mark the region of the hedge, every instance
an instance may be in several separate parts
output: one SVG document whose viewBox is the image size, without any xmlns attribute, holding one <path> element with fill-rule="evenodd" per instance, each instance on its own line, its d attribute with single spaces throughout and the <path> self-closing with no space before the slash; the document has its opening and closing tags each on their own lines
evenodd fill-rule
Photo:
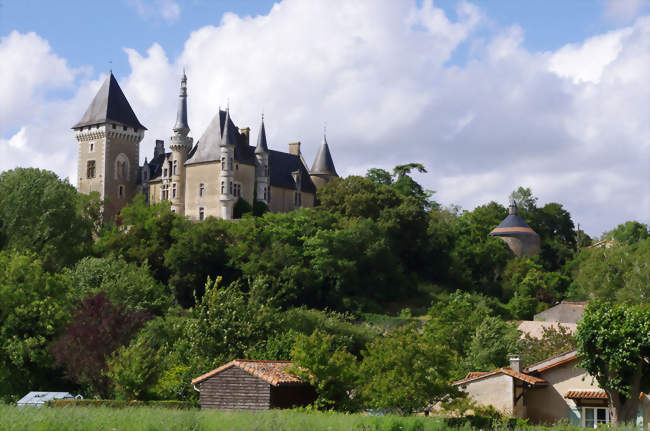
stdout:
<svg viewBox="0 0 650 431">
<path fill-rule="evenodd" d="M 168 401 L 142 401 L 134 400 L 130 401 L 116 400 L 90 399 L 57 399 L 46 402 L 46 405 L 50 407 L 109 407 L 116 408 L 139 407 L 143 406 L 167 408 L 172 409 L 190 409 L 198 406 L 194 403 L 170 400 Z"/>
</svg>

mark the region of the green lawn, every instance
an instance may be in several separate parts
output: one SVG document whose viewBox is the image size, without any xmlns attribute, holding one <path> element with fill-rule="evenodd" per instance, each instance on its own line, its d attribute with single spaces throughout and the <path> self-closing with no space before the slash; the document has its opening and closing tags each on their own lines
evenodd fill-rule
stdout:
<svg viewBox="0 0 650 431">
<path fill-rule="evenodd" d="M 314 412 L 279 410 L 252 413 L 244 412 L 229 412 L 190 410 L 175 410 L 156 407 L 137 407 L 121 408 L 95 407 L 37 408 L 0 405 L 0 430 L 59 431 L 178 431 L 182 430 L 241 431 L 429 431 L 446 429 L 441 420 L 427 417 L 375 416 L 321 412 Z M 530 431 L 533 427 L 525 427 Z"/>
</svg>

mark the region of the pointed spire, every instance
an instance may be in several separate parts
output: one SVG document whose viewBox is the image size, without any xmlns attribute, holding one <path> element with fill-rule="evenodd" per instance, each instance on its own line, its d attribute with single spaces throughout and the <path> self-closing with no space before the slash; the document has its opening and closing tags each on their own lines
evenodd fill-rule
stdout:
<svg viewBox="0 0 650 431">
<path fill-rule="evenodd" d="M 338 176 L 335 169 L 333 161 L 326 138 L 325 132 L 323 136 L 323 141 L 320 149 L 317 155 L 311 170 L 309 174 L 316 175 L 329 175 Z"/>
<path fill-rule="evenodd" d="M 229 125 L 230 121 L 229 112 L 229 108 L 227 108 L 226 111 L 226 115 L 223 127 L 222 132 L 221 146 L 233 145 L 235 143 L 231 140 L 230 133 L 230 129 Z"/>
<path fill-rule="evenodd" d="M 173 129 L 174 133 L 184 136 L 187 136 L 190 130 L 187 119 L 187 87 L 186 89 L 187 78 L 185 73 L 185 69 L 183 69 L 183 75 L 181 81 L 179 100 L 176 123 Z"/>
<path fill-rule="evenodd" d="M 95 97 L 79 122 L 73 126 L 73 129 L 112 122 L 143 130 L 147 130 L 138 120 L 129 103 L 111 71 L 108 76 L 98 91 Z"/>
<path fill-rule="evenodd" d="M 258 137 L 257 145 L 255 149 L 255 154 L 268 153 L 269 151 L 267 144 L 265 129 L 264 120 L 264 114 L 262 114 L 262 120 L 260 130 Z"/>
<path fill-rule="evenodd" d="M 509 208 L 509 214 L 512 215 L 517 215 L 517 211 L 518 209 L 516 201 L 514 199 L 510 199 Z"/>
</svg>

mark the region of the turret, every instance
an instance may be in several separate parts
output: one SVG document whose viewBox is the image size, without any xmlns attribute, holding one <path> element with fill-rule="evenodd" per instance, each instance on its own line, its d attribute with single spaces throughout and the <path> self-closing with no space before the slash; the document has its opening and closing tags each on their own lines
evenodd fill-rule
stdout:
<svg viewBox="0 0 650 431">
<path fill-rule="evenodd" d="M 517 205 L 513 198 L 509 205 L 509 214 L 496 228 L 491 231 L 489 235 L 498 237 L 505 242 L 512 253 L 516 256 L 521 257 L 525 256 L 530 257 L 540 253 L 540 238 L 538 234 L 530 228 L 527 224 L 517 213 Z"/>
<path fill-rule="evenodd" d="M 310 172 L 310 176 L 317 189 L 319 189 L 333 179 L 338 177 L 328 145 L 325 132 L 324 131 L 323 140 L 320 149 L 316 157 Z"/>
<path fill-rule="evenodd" d="M 221 219 L 232 219 L 233 215 L 234 197 L 233 192 L 234 168 L 234 158 L 235 140 L 230 134 L 230 129 L 229 125 L 230 121 L 229 112 L 227 108 L 223 127 L 220 148 L 221 155 L 220 172 L 220 189 Z"/>
<path fill-rule="evenodd" d="M 139 179 L 139 143 L 143 139 L 146 128 L 140 123 L 111 71 L 81 119 L 73 128 L 79 147 L 77 187 L 80 193 L 98 192 L 104 201 L 103 216 L 106 221 L 112 219 L 136 195 Z"/>
<path fill-rule="evenodd" d="M 269 160 L 269 152 L 266 137 L 264 121 L 264 117 L 262 114 L 262 120 L 256 148 L 255 147 L 256 167 L 256 199 L 263 202 L 268 205 L 270 200 L 270 183 Z"/>
<path fill-rule="evenodd" d="M 192 147 L 193 138 L 187 137 L 190 130 L 187 119 L 187 87 L 186 89 L 187 78 L 184 70 L 181 81 L 176 123 L 173 129 L 174 135 L 170 138 L 171 160 L 172 165 L 170 178 L 162 180 L 170 182 L 170 198 L 172 211 L 184 216 L 185 208 L 185 163 L 188 154 Z"/>
</svg>

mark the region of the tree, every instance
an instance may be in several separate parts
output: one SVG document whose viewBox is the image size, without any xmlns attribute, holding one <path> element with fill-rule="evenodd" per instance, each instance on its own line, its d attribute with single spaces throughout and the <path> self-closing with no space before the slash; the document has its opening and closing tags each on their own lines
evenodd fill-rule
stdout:
<svg viewBox="0 0 650 431">
<path fill-rule="evenodd" d="M 112 380 L 119 395 L 129 400 L 141 399 L 141 397 L 147 393 L 157 380 L 160 372 L 160 359 L 155 350 L 148 346 L 146 342 L 141 339 L 127 346 L 122 346 L 112 353 L 107 362 L 108 369 L 107 376 Z"/>
<path fill-rule="evenodd" d="M 356 400 L 351 397 L 357 378 L 357 363 L 355 357 L 343 348 L 335 346 L 334 336 L 316 329 L 311 335 L 301 335 L 297 337 L 291 354 L 294 365 L 290 371 L 296 375 L 308 381 L 316 390 L 318 397 L 315 404 L 318 408 L 350 411 L 356 409 Z"/>
<path fill-rule="evenodd" d="M 594 300 L 590 303 L 585 310 L 576 335 L 581 360 L 580 364 L 598 383 L 600 387 L 606 391 L 611 413 L 612 424 L 634 423 L 639 403 L 639 393 L 650 391 L 650 306 L 630 306 Z"/>
<path fill-rule="evenodd" d="M 39 255 L 44 265 L 52 271 L 72 263 L 85 254 L 92 243 L 91 234 L 97 221 L 91 217 L 90 203 L 88 199 L 82 199 L 73 186 L 65 180 L 60 180 L 53 172 L 31 168 L 18 168 L 0 173 L 0 246 L 5 249 L 29 250 Z"/>
<path fill-rule="evenodd" d="M 488 371 L 508 365 L 508 355 L 519 352 L 518 345 L 520 333 L 513 325 L 507 323 L 496 317 L 488 316 L 479 324 L 475 331 L 469 344 L 468 353 L 466 358 L 467 370 L 478 371 Z"/>
<path fill-rule="evenodd" d="M 170 306 L 174 303 L 174 299 L 168 287 L 154 279 L 147 264 L 140 266 L 132 262 L 127 262 L 120 258 L 111 256 L 104 258 L 87 257 L 81 260 L 71 269 L 65 271 L 78 299 L 89 295 L 104 292 L 108 300 L 115 304 L 121 304 L 131 311 L 145 311 L 159 315 L 165 313 Z"/>
<path fill-rule="evenodd" d="M 114 351 L 127 343 L 151 316 L 147 313 L 139 312 L 130 312 L 124 307 L 118 304 L 112 304 L 102 291 L 95 295 L 85 297 L 77 308 L 71 321 L 56 344 L 52 347 L 52 351 L 56 365 L 64 368 L 66 377 L 75 383 L 86 386 L 90 392 L 105 397 L 109 396 L 112 384 L 107 374 L 108 370 L 106 363 L 107 358 Z"/>
<path fill-rule="evenodd" d="M 6 399 L 37 384 L 41 387 L 53 389 L 61 383 L 60 375 L 51 365 L 53 361 L 49 349 L 49 344 L 63 329 L 68 317 L 68 297 L 70 290 L 64 277 L 58 274 L 51 274 L 46 271 L 43 264 L 35 254 L 28 252 L 12 252 L 0 251 L 0 399 Z"/>
<path fill-rule="evenodd" d="M 159 204 L 149 205 L 145 202 L 144 194 L 137 194 L 131 204 L 125 206 L 120 212 L 124 229 L 111 226 L 103 231 L 98 246 L 98 251 L 104 254 L 112 254 L 121 258 L 128 262 L 134 262 L 140 265 L 148 264 L 156 280 L 166 284 L 169 277 L 169 271 L 164 262 L 165 253 L 174 243 L 172 232 L 186 228 L 190 223 L 187 219 L 171 212 L 169 202 L 165 201 Z"/>
<path fill-rule="evenodd" d="M 629 245 L 637 243 L 650 237 L 650 228 L 645 224 L 635 221 L 628 221 L 623 224 L 619 224 L 616 228 L 603 234 L 602 239 L 607 239 L 616 241 L 620 243 Z"/>
<path fill-rule="evenodd" d="M 578 347 L 574 336 L 566 326 L 562 325 L 542 328 L 542 334 L 541 338 L 535 338 L 528 334 L 524 334 L 519 343 L 519 351 L 523 365 L 530 365 L 562 353 L 574 350 Z"/>
<path fill-rule="evenodd" d="M 227 283 L 236 280 L 235 270 L 228 264 L 228 256 L 226 252 L 229 242 L 228 226 L 231 222 L 209 217 L 202 222 L 189 225 L 182 224 L 174 228 L 171 233 L 172 243 L 164 254 L 164 264 L 169 273 L 169 285 L 173 290 L 178 301 L 182 306 L 187 308 L 194 305 L 194 300 L 202 297 L 205 284 L 208 277 L 214 279 L 218 276 L 224 277 Z"/>
<path fill-rule="evenodd" d="M 431 404 L 439 401 L 444 397 L 455 392 L 449 384 L 450 378 L 451 358 L 450 351 L 442 345 L 427 343 L 415 325 L 409 325 L 395 330 L 383 337 L 379 337 L 369 344 L 363 355 L 363 360 L 360 369 L 360 392 L 365 404 L 373 408 L 395 410 L 403 414 L 421 411 Z"/>
</svg>

